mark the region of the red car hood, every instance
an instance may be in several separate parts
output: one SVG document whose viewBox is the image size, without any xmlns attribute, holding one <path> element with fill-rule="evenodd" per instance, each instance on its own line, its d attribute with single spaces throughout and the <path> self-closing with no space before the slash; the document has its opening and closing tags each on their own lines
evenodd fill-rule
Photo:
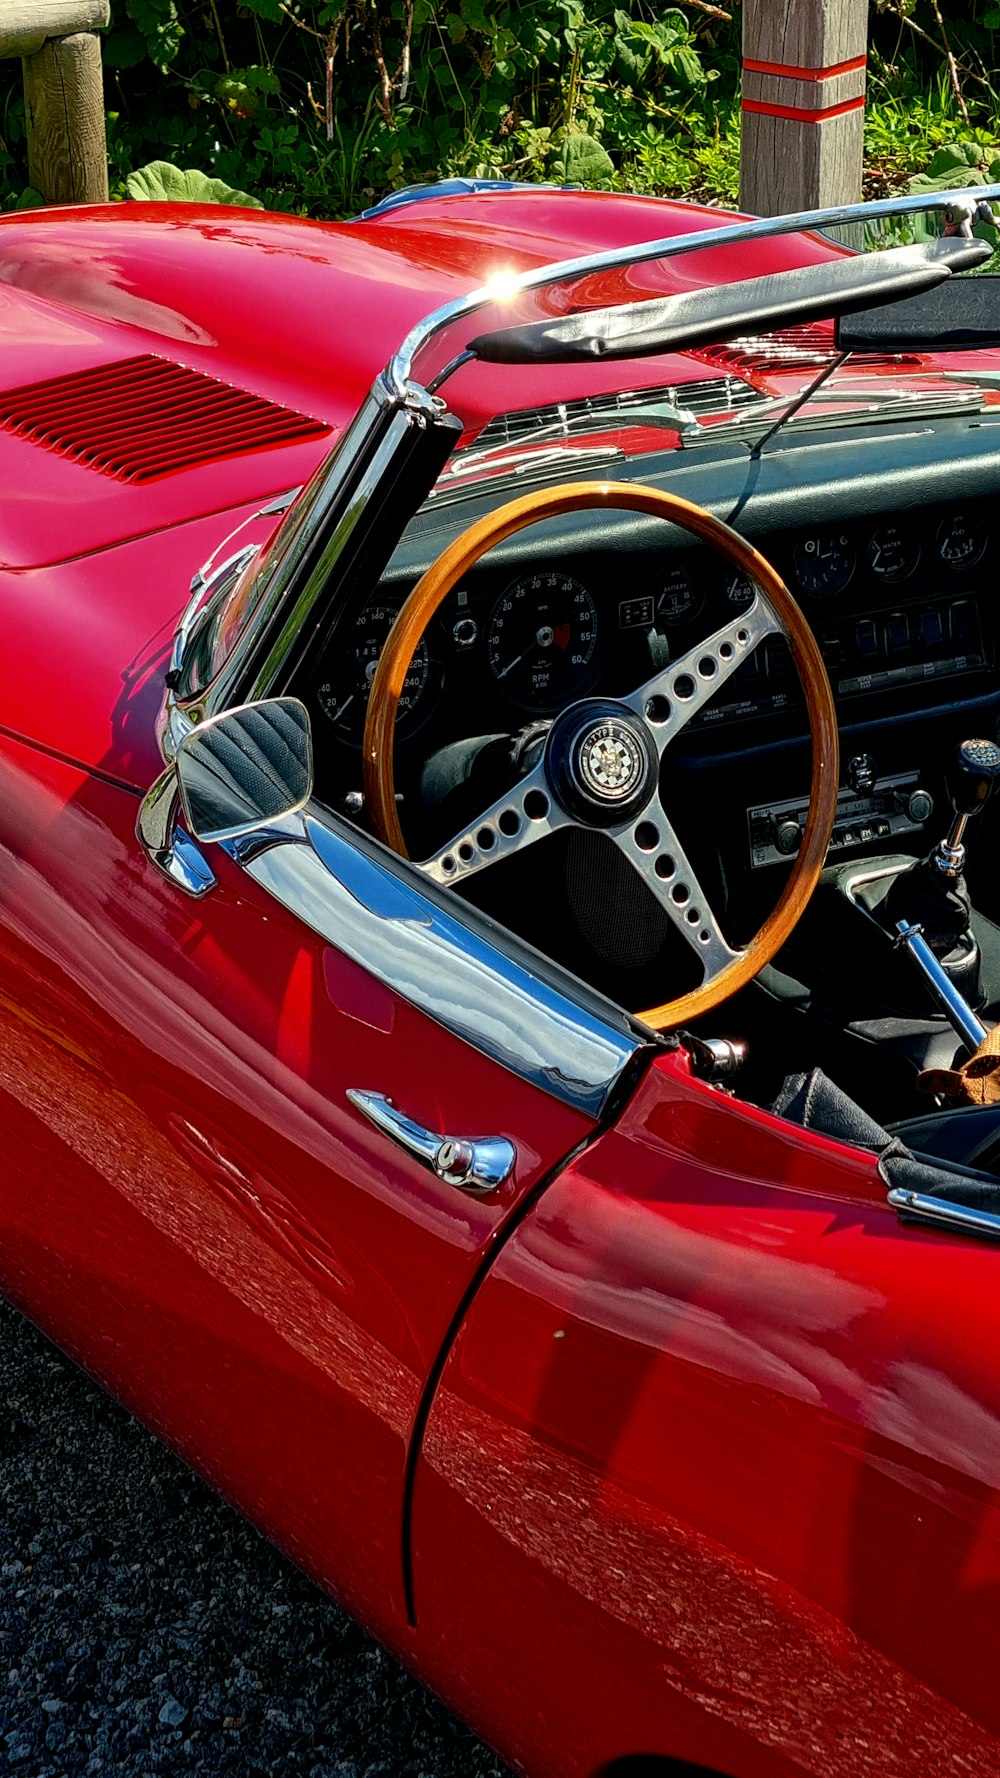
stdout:
<svg viewBox="0 0 1000 1778">
<path fill-rule="evenodd" d="M 0 486 L 19 491 L 0 519 L 0 567 L 28 567 L 63 560 L 299 484 L 358 406 L 371 381 L 416 320 L 503 269 L 518 269 L 621 243 L 719 224 L 716 212 L 648 200 L 543 191 L 427 200 L 364 223 L 334 224 L 214 207 L 135 205 L 13 214 L 0 219 Z M 611 365 L 560 372 L 482 367 L 455 386 L 459 412 L 476 428 L 494 412 L 547 399 L 546 384 L 560 396 L 614 389 L 621 372 Z M 738 272 L 732 255 L 717 251 L 593 280 L 584 300 L 604 301 L 709 283 Z M 193 415 L 174 455 L 153 450 L 141 422 L 166 401 Z M 658 382 L 705 378 L 705 364 L 676 356 L 653 361 L 636 380 Z M 830 247 L 800 239 L 770 243 L 765 271 L 830 253 Z M 234 390 L 251 398 L 234 412 Z"/>
</svg>

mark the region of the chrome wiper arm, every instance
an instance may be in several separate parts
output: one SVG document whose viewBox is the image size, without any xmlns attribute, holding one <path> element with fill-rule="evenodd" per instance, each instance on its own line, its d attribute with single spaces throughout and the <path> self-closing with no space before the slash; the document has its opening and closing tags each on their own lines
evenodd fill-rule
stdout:
<svg viewBox="0 0 1000 1778">
<path fill-rule="evenodd" d="M 431 312 L 412 328 L 382 373 L 395 399 L 406 401 L 418 354 L 443 328 L 490 305 L 528 291 L 598 271 L 791 233 L 862 223 L 1000 199 L 1000 184 L 935 193 L 924 193 L 727 224 L 723 226 L 602 251 L 537 267 L 523 273 L 500 276 Z"/>
<path fill-rule="evenodd" d="M 952 417 L 966 413 L 980 413 L 986 410 L 981 396 L 976 390 L 915 390 L 877 391 L 867 387 L 844 390 L 835 387 L 821 389 L 812 394 L 802 410 L 791 418 L 791 430 L 849 428 L 891 420 L 900 422 Z M 699 423 L 681 434 L 681 444 L 686 448 L 721 443 L 735 438 L 762 445 L 769 429 L 768 422 L 791 405 L 793 398 L 779 397 L 761 405 L 748 414 L 738 414 L 708 425 Z M 812 410 L 845 402 L 853 403 L 847 411 L 818 413 Z M 763 438 L 757 432 L 763 422 L 765 429 Z"/>
</svg>

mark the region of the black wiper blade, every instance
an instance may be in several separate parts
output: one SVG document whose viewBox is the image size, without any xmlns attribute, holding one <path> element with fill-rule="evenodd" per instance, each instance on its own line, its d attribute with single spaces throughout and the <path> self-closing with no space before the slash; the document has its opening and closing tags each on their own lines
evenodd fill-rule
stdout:
<svg viewBox="0 0 1000 1778">
<path fill-rule="evenodd" d="M 953 274 L 982 264 L 993 252 L 987 242 L 945 237 L 907 247 L 864 254 L 672 296 L 516 326 L 477 336 L 468 344 L 467 353 L 488 363 L 564 363 L 645 356 L 723 342 L 738 336 L 850 313 L 901 300 L 934 288 Z"/>
</svg>

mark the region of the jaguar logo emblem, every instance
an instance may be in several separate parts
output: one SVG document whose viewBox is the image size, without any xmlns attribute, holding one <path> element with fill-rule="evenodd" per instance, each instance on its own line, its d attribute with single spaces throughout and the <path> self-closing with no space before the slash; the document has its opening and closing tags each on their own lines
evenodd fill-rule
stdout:
<svg viewBox="0 0 1000 1778">
<path fill-rule="evenodd" d="M 604 801 L 618 801 L 630 793 L 643 769 L 644 759 L 638 743 L 623 724 L 608 720 L 587 731 L 578 744 L 578 767 L 583 784 L 590 794 Z"/>
</svg>

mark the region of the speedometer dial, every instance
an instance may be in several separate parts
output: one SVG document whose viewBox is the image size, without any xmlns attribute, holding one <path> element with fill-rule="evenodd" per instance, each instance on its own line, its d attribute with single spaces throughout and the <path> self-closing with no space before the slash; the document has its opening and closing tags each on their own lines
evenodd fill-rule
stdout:
<svg viewBox="0 0 1000 1778">
<path fill-rule="evenodd" d="M 382 650 L 400 608 L 393 603 L 376 599 L 365 606 L 348 635 L 347 644 L 337 663 L 336 670 L 316 686 L 316 698 L 323 713 L 342 737 L 360 743 L 371 685 Z M 415 728 L 431 710 L 434 673 L 426 642 L 421 639 L 405 678 L 398 706 L 397 722 L 403 730 Z"/>
<path fill-rule="evenodd" d="M 499 595 L 490 614 L 486 638 L 488 663 L 495 682 L 507 698 L 527 708 L 553 712 L 584 691 L 593 678 L 598 628 L 597 614 L 591 595 L 581 583 L 561 571 L 545 571 L 519 576 Z"/>
</svg>

